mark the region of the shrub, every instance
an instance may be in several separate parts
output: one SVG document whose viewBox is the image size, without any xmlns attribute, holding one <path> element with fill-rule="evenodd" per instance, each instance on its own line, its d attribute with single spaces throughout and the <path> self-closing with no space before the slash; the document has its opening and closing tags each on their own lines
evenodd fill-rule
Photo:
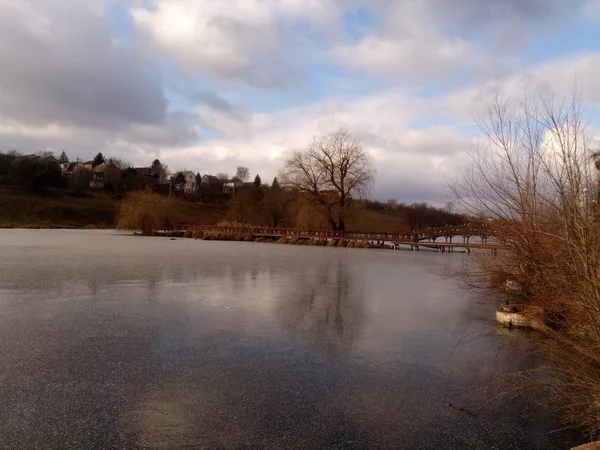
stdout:
<svg viewBox="0 0 600 450">
<path fill-rule="evenodd" d="M 134 192 L 127 195 L 121 206 L 117 221 L 117 229 L 126 230 L 141 230 L 143 235 L 151 235 L 155 229 L 167 229 L 170 225 L 169 218 L 172 207 L 171 199 L 154 193 L 149 187 L 146 190 Z"/>
</svg>

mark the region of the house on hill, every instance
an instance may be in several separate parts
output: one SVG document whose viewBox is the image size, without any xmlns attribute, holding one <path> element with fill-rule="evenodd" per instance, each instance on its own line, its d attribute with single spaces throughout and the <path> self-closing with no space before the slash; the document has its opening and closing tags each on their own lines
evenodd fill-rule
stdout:
<svg viewBox="0 0 600 450">
<path fill-rule="evenodd" d="M 235 179 L 228 180 L 224 183 L 223 184 L 223 192 L 224 194 L 233 195 L 237 189 L 243 188 L 245 183 L 239 180 L 234 178 Z"/>
<path fill-rule="evenodd" d="M 223 189 L 223 182 L 218 178 L 212 175 L 205 175 L 201 177 L 199 190 L 201 193 L 217 195 L 222 193 Z"/>
<path fill-rule="evenodd" d="M 113 182 L 119 178 L 121 172 L 119 168 L 115 165 L 111 163 L 105 163 L 96 166 L 93 170 L 93 174 L 92 179 L 90 183 L 91 188 L 101 189 L 106 187 L 107 183 Z"/>
<path fill-rule="evenodd" d="M 196 175 L 191 171 L 182 171 L 177 173 L 173 176 L 173 180 L 177 183 L 177 180 L 181 180 L 181 184 L 176 186 L 177 188 L 181 189 L 186 193 L 191 193 L 195 192 L 196 188 Z"/>
<path fill-rule="evenodd" d="M 156 176 L 153 171 L 151 167 L 137 167 L 139 168 L 134 168 L 134 172 L 135 171 L 137 175 L 142 176 L 152 177 Z"/>
<path fill-rule="evenodd" d="M 67 163 L 61 164 L 61 168 L 63 169 L 63 175 L 69 177 L 74 175 L 78 173 L 84 172 L 86 170 L 83 164 L 79 162 L 69 162 L 71 163 Z"/>
</svg>

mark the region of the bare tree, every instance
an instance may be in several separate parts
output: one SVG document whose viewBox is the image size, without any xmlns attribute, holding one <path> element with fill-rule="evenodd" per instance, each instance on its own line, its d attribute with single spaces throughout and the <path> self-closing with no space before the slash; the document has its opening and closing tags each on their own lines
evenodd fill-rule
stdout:
<svg viewBox="0 0 600 450">
<path fill-rule="evenodd" d="M 46 158 L 53 157 L 54 155 L 53 151 L 50 149 L 45 149 L 47 150 L 40 151 L 35 154 L 37 155 L 44 158 Z"/>
<path fill-rule="evenodd" d="M 216 176 L 216 178 L 223 182 L 223 183 L 228 181 L 229 179 L 229 175 L 226 173 L 217 173 Z"/>
<path fill-rule="evenodd" d="M 132 167 L 130 163 L 119 158 L 114 157 L 110 157 L 107 161 L 109 164 L 113 164 L 121 170 L 128 169 L 126 168 Z"/>
<path fill-rule="evenodd" d="M 371 167 L 368 155 L 361 142 L 355 139 L 344 128 L 324 136 L 317 136 L 306 149 L 294 151 L 286 161 L 280 175 L 282 184 L 297 189 L 313 204 L 318 212 L 324 215 L 332 228 L 338 230 L 344 230 L 347 221 L 351 216 L 354 199 L 367 193 L 373 180 L 374 171 Z"/>
<path fill-rule="evenodd" d="M 242 182 L 246 182 L 249 178 L 249 174 L 250 172 L 248 167 L 241 166 L 237 166 L 235 178 Z"/>
<path fill-rule="evenodd" d="M 600 431 L 600 382 L 597 377 L 600 361 L 600 222 L 598 201 L 595 194 L 598 177 L 593 158 L 593 146 L 587 136 L 583 114 L 577 95 L 561 100 L 551 97 L 527 95 L 517 103 L 497 93 L 483 118 L 477 122 L 482 136 L 477 146 L 471 150 L 472 165 L 453 189 L 459 205 L 471 215 L 487 217 L 492 233 L 509 249 L 495 257 L 480 255 L 476 260 L 480 269 L 489 275 L 493 284 L 500 288 L 511 286 L 510 301 L 542 309 L 548 326 L 545 331 L 549 339 L 542 341 L 541 348 L 546 358 L 553 362 L 552 377 L 546 381 L 566 420 L 576 427 L 584 426 L 595 432 Z"/>
</svg>

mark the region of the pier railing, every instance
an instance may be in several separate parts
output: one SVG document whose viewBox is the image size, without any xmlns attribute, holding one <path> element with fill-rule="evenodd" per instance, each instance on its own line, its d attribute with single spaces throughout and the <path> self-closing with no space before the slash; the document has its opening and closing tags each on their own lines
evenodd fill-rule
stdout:
<svg viewBox="0 0 600 450">
<path fill-rule="evenodd" d="M 435 242 L 437 238 L 444 238 L 452 240 L 453 236 L 461 236 L 465 238 L 477 236 L 485 240 L 490 236 L 490 229 L 483 225 L 466 225 L 429 228 L 408 233 L 371 232 L 359 231 L 314 230 L 306 229 L 255 226 L 243 226 L 195 225 L 181 224 L 173 229 L 177 231 L 196 231 L 247 234 L 269 237 L 290 237 L 324 239 L 335 239 L 404 242 L 417 242 L 426 240 Z"/>
</svg>

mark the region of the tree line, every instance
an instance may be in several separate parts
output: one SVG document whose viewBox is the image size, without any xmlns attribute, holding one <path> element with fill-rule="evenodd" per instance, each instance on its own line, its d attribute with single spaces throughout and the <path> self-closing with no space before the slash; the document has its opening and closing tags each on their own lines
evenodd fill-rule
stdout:
<svg viewBox="0 0 600 450">
<path fill-rule="evenodd" d="M 271 184 L 264 184 L 258 173 L 250 182 L 250 168 L 238 165 L 234 176 L 221 172 L 214 176 L 218 183 L 216 187 L 203 188 L 200 173 L 194 174 L 194 187 L 188 190 L 184 172 L 169 173 L 169 168 L 157 159 L 150 165 L 150 175 L 163 180 L 162 186 L 151 178 L 141 176 L 124 160 L 98 153 L 91 162 L 92 168 L 111 163 L 120 170 L 119 174 L 105 183 L 105 190 L 117 195 L 139 190 L 151 185 L 157 194 L 174 195 L 196 202 L 226 204 L 228 219 L 233 222 L 304 228 L 343 230 L 350 225 L 354 226 L 365 210 L 382 210 L 401 219 L 408 230 L 463 223 L 464 217 L 423 203 L 404 204 L 391 201 L 384 203 L 368 199 L 375 173 L 363 144 L 343 128 L 328 134 L 315 137 L 306 147 L 292 152 Z M 0 154 L 0 181 L 8 177 L 14 182 L 32 185 L 36 188 L 53 187 L 71 188 L 79 192 L 88 190 L 91 173 L 87 171 L 76 177 L 61 177 L 60 166 L 48 162 L 53 155 L 48 152 L 37 153 L 38 158 L 23 158 L 15 151 Z M 56 160 L 60 163 L 70 162 L 64 150 Z M 369 228 L 376 230 L 378 224 L 371 224 Z"/>
</svg>

